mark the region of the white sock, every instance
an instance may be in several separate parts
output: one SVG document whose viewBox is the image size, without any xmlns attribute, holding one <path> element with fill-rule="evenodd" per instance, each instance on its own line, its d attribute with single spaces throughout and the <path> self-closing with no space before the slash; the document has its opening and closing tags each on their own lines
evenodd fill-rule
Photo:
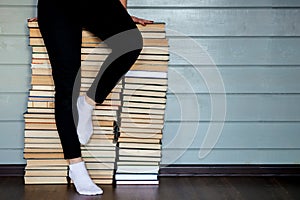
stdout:
<svg viewBox="0 0 300 200">
<path fill-rule="evenodd" d="M 95 195 L 102 194 L 103 192 L 103 190 L 94 183 L 90 177 L 86 168 L 85 165 L 84 161 L 81 162 L 69 165 L 70 172 L 69 170 L 69 176 L 72 180 L 78 193 L 80 194 L 87 195 Z"/>
<path fill-rule="evenodd" d="M 94 107 L 86 102 L 85 97 L 86 96 L 79 96 L 77 100 L 78 118 L 77 132 L 79 140 L 81 144 L 85 144 L 88 143 L 89 140 L 92 135 L 93 131 L 92 115 Z"/>
</svg>

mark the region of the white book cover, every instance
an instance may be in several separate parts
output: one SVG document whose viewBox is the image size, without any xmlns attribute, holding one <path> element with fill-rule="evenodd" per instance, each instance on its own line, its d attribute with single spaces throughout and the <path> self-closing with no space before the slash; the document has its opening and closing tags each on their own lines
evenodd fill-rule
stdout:
<svg viewBox="0 0 300 200">
<path fill-rule="evenodd" d="M 158 175 L 156 174 L 116 174 L 115 177 L 116 180 L 156 180 L 158 179 Z"/>
<path fill-rule="evenodd" d="M 157 174 L 159 171 L 159 166 L 143 166 L 139 165 L 141 166 L 118 166 L 117 169 L 116 173 L 135 173 L 133 174 L 138 173 L 150 173 Z"/>
<path fill-rule="evenodd" d="M 43 69 L 51 68 L 51 65 L 49 64 L 33 64 L 32 62 L 31 67 L 32 68 L 45 68 Z"/>
<path fill-rule="evenodd" d="M 160 72 L 144 71 L 133 71 L 132 70 L 128 71 L 125 75 L 127 77 L 144 77 L 159 78 L 167 78 L 167 72 Z"/>
<path fill-rule="evenodd" d="M 125 181 L 121 180 L 122 181 L 116 181 L 116 184 L 119 185 L 131 185 L 129 184 L 134 185 L 143 185 L 141 184 L 146 185 L 158 185 L 159 183 L 159 181 L 157 180 L 142 180 L 138 181 L 134 180 L 133 182 L 133 180 L 129 180 Z"/>
</svg>

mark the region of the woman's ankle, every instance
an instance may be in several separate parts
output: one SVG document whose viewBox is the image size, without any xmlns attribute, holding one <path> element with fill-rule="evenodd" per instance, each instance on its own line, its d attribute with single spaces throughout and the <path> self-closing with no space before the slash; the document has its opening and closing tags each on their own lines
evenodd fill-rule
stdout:
<svg viewBox="0 0 300 200">
<path fill-rule="evenodd" d="M 71 164 L 75 164 L 83 161 L 82 157 L 80 157 L 76 158 L 68 159 L 68 162 L 71 166 Z"/>
</svg>

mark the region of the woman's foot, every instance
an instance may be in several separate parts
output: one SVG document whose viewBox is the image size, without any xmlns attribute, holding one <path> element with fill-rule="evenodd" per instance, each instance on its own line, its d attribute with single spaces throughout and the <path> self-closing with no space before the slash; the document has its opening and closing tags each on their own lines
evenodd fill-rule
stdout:
<svg viewBox="0 0 300 200">
<path fill-rule="evenodd" d="M 94 106 L 88 103 L 85 96 L 79 96 L 77 100 L 78 118 L 77 132 L 80 143 L 84 145 L 88 143 L 89 140 L 92 135 L 93 131 L 92 115 L 94 107 Z"/>
<path fill-rule="evenodd" d="M 82 161 L 77 163 L 71 164 L 69 166 L 69 172 L 68 176 L 70 177 L 73 182 L 78 193 L 84 195 L 98 195 L 103 194 L 103 190 L 94 183 L 90 177 L 86 168 L 85 165 L 84 161 Z"/>
</svg>

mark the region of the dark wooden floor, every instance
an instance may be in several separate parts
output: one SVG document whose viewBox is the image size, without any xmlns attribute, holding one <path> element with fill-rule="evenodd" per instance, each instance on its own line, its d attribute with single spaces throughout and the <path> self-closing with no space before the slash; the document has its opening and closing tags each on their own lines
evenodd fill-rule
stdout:
<svg viewBox="0 0 300 200">
<path fill-rule="evenodd" d="M 164 200 L 225 200 L 245 199 L 254 200 L 285 199 L 300 199 L 300 177 L 160 177 L 160 186 L 118 186 L 115 188 L 110 185 L 104 185 L 100 186 L 104 189 L 104 194 L 100 196 L 88 196 L 78 195 L 75 191 L 73 186 L 69 187 L 65 185 L 24 185 L 23 177 L 0 177 L 0 200 L 62 200 L 66 199 L 71 200 L 92 200 L 96 199 L 107 200 L 155 200 L 159 199 Z"/>
</svg>

